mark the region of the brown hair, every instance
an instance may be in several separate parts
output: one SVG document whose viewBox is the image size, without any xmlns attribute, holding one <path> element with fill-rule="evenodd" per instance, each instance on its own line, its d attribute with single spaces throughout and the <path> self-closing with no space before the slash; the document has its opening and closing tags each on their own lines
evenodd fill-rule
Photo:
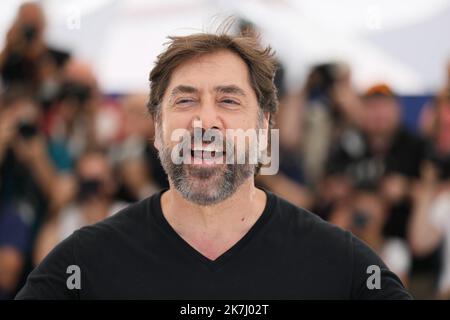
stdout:
<svg viewBox="0 0 450 320">
<path fill-rule="evenodd" d="M 151 115 L 158 120 L 160 113 L 160 109 L 163 96 L 168 86 L 172 72 L 180 65 L 188 60 L 203 54 L 213 53 L 220 50 L 228 50 L 236 54 L 242 58 L 248 67 L 249 73 L 250 83 L 255 92 L 261 111 L 270 113 L 270 128 L 274 123 L 274 116 L 278 107 L 277 91 L 274 83 L 274 79 L 276 68 L 276 62 L 274 58 L 274 53 L 270 46 L 264 48 L 260 46 L 258 39 L 254 33 L 242 34 L 238 36 L 233 36 L 225 34 L 217 34 L 200 33 L 186 36 L 177 36 L 169 37 L 170 41 L 166 50 L 158 56 L 154 67 L 150 73 L 150 98 L 148 104 L 148 108 Z"/>
</svg>

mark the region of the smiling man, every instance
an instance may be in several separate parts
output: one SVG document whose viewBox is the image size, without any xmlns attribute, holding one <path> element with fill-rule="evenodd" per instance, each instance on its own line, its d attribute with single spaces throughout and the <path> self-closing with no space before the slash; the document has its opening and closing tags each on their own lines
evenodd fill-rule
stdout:
<svg viewBox="0 0 450 320">
<path fill-rule="evenodd" d="M 97 224 L 80 229 L 57 246 L 31 274 L 17 298 L 22 299 L 56 298 L 79 299 L 111 298 L 190 299 L 410 299 L 400 281 L 366 245 L 348 233 L 323 221 L 313 214 L 295 206 L 267 191 L 255 187 L 254 177 L 259 171 L 259 164 L 250 162 L 251 141 L 263 142 L 259 136 L 249 136 L 249 145 L 239 149 L 231 137 L 225 134 L 227 130 L 242 132 L 270 129 L 277 107 L 276 90 L 274 84 L 275 62 L 270 48 L 262 48 L 254 37 L 205 34 L 197 34 L 183 37 L 173 37 L 168 47 L 158 58 L 150 76 L 151 87 L 149 110 L 155 121 L 155 145 L 159 152 L 162 164 L 169 178 L 170 188 L 133 205 Z M 184 133 L 184 143 L 172 138 L 179 129 Z M 223 138 L 209 139 L 212 131 Z M 180 155 L 184 161 L 174 161 Z"/>
</svg>

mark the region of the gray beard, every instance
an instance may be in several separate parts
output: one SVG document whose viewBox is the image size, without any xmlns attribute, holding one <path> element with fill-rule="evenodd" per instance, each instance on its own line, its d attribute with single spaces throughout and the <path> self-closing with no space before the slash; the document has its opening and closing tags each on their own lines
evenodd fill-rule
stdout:
<svg viewBox="0 0 450 320">
<path fill-rule="evenodd" d="M 232 196 L 241 185 L 250 177 L 254 175 L 256 168 L 256 164 L 225 164 L 209 168 L 200 168 L 187 164 L 173 164 L 171 157 L 171 150 L 163 141 L 162 132 L 158 135 L 163 146 L 159 153 L 161 164 L 176 190 L 187 200 L 202 206 L 210 206 L 221 202 Z"/>
</svg>

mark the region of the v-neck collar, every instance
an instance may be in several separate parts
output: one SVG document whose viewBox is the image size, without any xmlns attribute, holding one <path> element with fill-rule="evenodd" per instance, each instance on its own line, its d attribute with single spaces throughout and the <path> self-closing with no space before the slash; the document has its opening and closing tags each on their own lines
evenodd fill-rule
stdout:
<svg viewBox="0 0 450 320">
<path fill-rule="evenodd" d="M 266 193 L 266 203 L 263 211 L 261 215 L 242 238 L 237 241 L 234 245 L 214 260 L 209 259 L 198 251 L 179 235 L 168 222 L 163 213 L 161 203 L 161 197 L 164 192 L 168 191 L 168 188 L 161 191 L 153 197 L 152 208 L 153 213 L 158 223 L 162 228 L 163 232 L 171 238 L 175 244 L 195 261 L 202 264 L 212 271 L 216 271 L 227 262 L 233 258 L 240 251 L 247 246 L 249 242 L 260 230 L 265 225 L 266 225 L 273 211 L 274 195 L 270 192 L 262 188 L 258 188 Z"/>
</svg>

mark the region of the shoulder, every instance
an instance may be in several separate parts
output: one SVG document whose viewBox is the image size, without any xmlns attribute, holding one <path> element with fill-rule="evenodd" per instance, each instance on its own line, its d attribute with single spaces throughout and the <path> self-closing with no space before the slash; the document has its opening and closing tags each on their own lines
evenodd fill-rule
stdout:
<svg viewBox="0 0 450 320">
<path fill-rule="evenodd" d="M 145 220 L 148 215 L 149 210 L 148 206 L 152 198 L 151 197 L 128 206 L 109 218 L 95 224 L 81 228 L 73 233 L 57 245 L 30 274 L 24 287 L 16 298 L 21 299 L 53 299 L 80 298 L 78 290 L 69 290 L 66 285 L 68 267 L 76 266 L 85 273 L 98 276 L 104 274 L 105 267 L 114 264 L 119 257 L 124 257 L 126 252 L 130 252 L 130 248 L 136 248 L 141 240 L 140 232 L 144 232 L 146 228 Z"/>
<path fill-rule="evenodd" d="M 280 197 L 274 195 L 274 200 L 275 204 L 274 209 L 276 217 L 281 223 L 283 230 L 289 235 L 295 236 L 300 239 L 303 243 L 308 242 L 315 242 L 310 244 L 335 247 L 348 248 L 352 243 L 352 237 L 351 233 L 340 228 L 324 220 L 317 215 L 303 208 L 295 206 L 295 205 Z"/>
<path fill-rule="evenodd" d="M 331 266 L 346 280 L 350 290 L 349 296 L 353 299 L 406 299 L 410 298 L 397 276 L 391 272 L 378 255 L 364 242 L 356 237 L 351 233 L 329 223 L 325 221 L 318 216 L 304 209 L 297 207 L 283 199 L 275 196 L 276 207 L 275 212 L 275 218 L 279 220 L 279 227 L 280 236 L 289 240 L 290 252 L 301 251 L 302 262 L 309 261 L 319 272 L 327 266 Z M 372 290 L 367 284 L 373 269 L 379 270 L 380 276 L 381 290 Z"/>
<path fill-rule="evenodd" d="M 311 251 L 313 256 L 335 263 L 350 272 L 353 279 L 365 274 L 368 267 L 374 265 L 378 266 L 383 269 L 387 269 L 386 265 L 374 250 L 367 244 L 358 238 L 349 231 L 343 229 L 324 220 L 310 211 L 297 207 L 282 199 L 279 200 L 281 210 L 284 211 L 286 221 L 289 221 L 289 233 L 295 234 L 295 238 L 301 248 L 307 248 Z"/>
</svg>

